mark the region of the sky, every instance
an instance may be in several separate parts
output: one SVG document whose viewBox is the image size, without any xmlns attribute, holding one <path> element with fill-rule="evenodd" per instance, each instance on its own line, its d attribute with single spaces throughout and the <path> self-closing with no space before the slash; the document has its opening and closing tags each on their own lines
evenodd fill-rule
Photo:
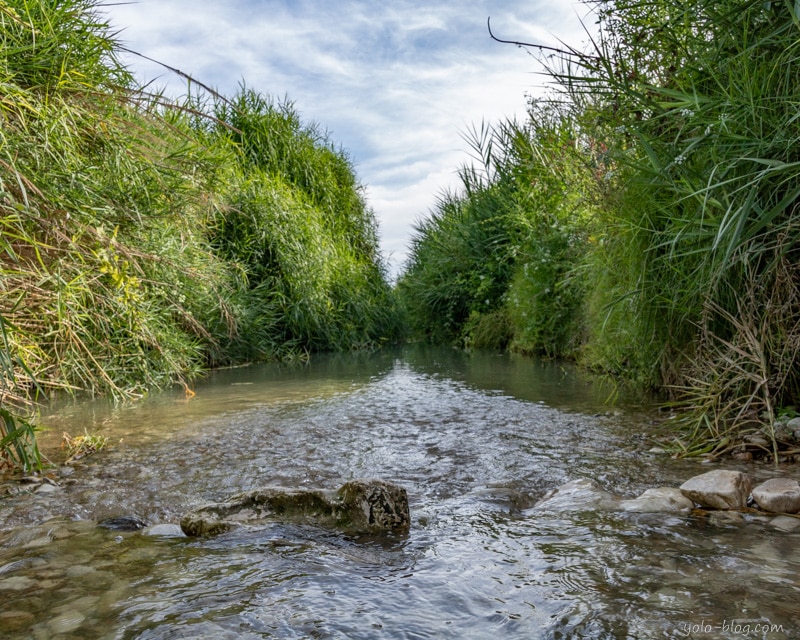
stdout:
<svg viewBox="0 0 800 640">
<path fill-rule="evenodd" d="M 291 101 L 305 122 L 318 124 L 334 143 L 347 151 L 379 224 L 381 250 L 394 277 L 403 267 L 415 223 L 430 213 L 442 192 L 458 188 L 457 169 L 471 159 L 464 135 L 471 128 L 524 116 L 528 96 L 540 93 L 546 81 L 536 60 L 527 49 L 490 40 L 486 20 L 491 16 L 493 33 L 500 38 L 558 46 L 561 41 L 577 47 L 586 39 L 581 20 L 591 23 L 586 7 L 575 0 L 391 0 L 136 0 L 129 2 L 108 1 L 103 10 L 123 46 L 179 70 L 226 95 L 233 95 L 242 83 L 263 94 Z M 125 53 L 120 57 L 141 83 L 150 82 L 175 97 L 186 92 L 186 80 L 143 58 Z"/>
</svg>

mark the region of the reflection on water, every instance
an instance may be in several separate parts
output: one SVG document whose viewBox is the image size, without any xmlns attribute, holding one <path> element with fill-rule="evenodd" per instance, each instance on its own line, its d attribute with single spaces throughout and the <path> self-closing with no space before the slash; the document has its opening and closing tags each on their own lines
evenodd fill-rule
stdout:
<svg viewBox="0 0 800 640">
<path fill-rule="evenodd" d="M 731 638 L 730 622 L 749 621 L 751 638 L 796 638 L 800 624 L 796 603 L 800 581 L 800 535 L 777 531 L 754 519 L 716 524 L 703 517 L 612 513 L 540 513 L 530 507 L 547 490 L 577 476 L 596 478 L 608 489 L 628 496 L 658 484 L 674 486 L 701 469 L 694 463 L 665 460 L 647 453 L 646 428 L 638 412 L 607 416 L 608 390 L 565 367 L 495 354 L 466 355 L 452 350 L 414 349 L 363 356 L 320 358 L 310 365 L 257 367 L 219 372 L 195 388 L 196 397 L 170 392 L 124 408 L 96 402 L 62 406 L 48 415 L 54 448 L 61 432 L 100 431 L 114 444 L 61 480 L 57 493 L 0 499 L 0 575 L 0 636 L 11 638 L 524 638 Z M 333 488 L 354 477 L 378 477 L 403 484 L 409 491 L 413 523 L 408 537 L 355 540 L 330 531 L 278 523 L 201 540 L 106 531 L 92 523 L 109 516 L 135 515 L 153 524 L 176 522 L 183 511 L 241 490 L 269 484 Z M 757 624 L 783 625 L 781 629 L 754 632 Z"/>
</svg>

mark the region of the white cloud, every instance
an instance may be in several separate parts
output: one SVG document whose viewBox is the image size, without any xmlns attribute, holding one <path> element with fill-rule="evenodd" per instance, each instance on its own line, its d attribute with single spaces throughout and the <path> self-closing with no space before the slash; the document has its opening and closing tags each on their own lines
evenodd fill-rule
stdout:
<svg viewBox="0 0 800 640">
<path fill-rule="evenodd" d="M 140 0 L 136 3 L 106 6 L 112 26 L 123 30 L 119 37 L 129 48 L 183 71 L 229 95 L 242 83 L 279 99 L 287 95 L 305 119 L 329 131 L 334 142 L 348 150 L 379 221 L 383 252 L 391 255 L 394 269 L 403 261 L 414 221 L 427 214 L 442 191 L 457 185 L 456 168 L 469 159 L 462 133 L 473 123 L 494 122 L 525 112 L 525 95 L 542 83 L 535 60 L 523 49 L 490 41 L 485 22 L 489 15 L 497 37 L 558 45 L 559 38 L 575 45 L 585 39 L 576 15 L 586 11 L 570 0 L 483 0 L 478 2 L 397 0 L 389 5 L 362 0 L 331 3 L 326 0 L 239 0 L 223 3 L 210 0 Z M 158 78 L 155 84 L 177 94 L 185 89 L 186 81 L 141 58 L 124 57 L 141 81 Z"/>
</svg>

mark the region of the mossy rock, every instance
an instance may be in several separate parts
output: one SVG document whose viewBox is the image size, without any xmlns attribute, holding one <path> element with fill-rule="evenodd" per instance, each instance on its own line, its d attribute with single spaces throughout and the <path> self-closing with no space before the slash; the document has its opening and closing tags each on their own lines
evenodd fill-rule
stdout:
<svg viewBox="0 0 800 640">
<path fill-rule="evenodd" d="M 336 492 L 317 489 L 299 489 L 276 487 L 265 487 L 238 494 L 221 503 L 210 504 L 186 514 L 181 520 L 181 529 L 188 536 L 209 536 L 223 533 L 238 525 L 277 521 L 308 524 L 321 527 L 338 529 L 350 534 L 394 532 L 407 532 L 410 525 L 409 507 L 406 490 L 396 485 L 378 480 L 354 480 L 345 484 Z"/>
</svg>

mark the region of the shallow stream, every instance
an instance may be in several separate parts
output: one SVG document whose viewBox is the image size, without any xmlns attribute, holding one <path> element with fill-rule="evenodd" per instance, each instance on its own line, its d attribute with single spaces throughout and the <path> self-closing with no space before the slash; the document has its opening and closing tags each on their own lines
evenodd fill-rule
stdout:
<svg viewBox="0 0 800 640">
<path fill-rule="evenodd" d="M 800 638 L 800 532 L 783 532 L 756 518 L 729 520 L 702 516 L 605 512 L 543 513 L 532 507 L 547 491 L 575 478 L 593 478 L 610 491 L 630 498 L 654 486 L 675 486 L 710 467 L 649 452 L 652 414 L 643 408 L 607 405 L 609 390 L 560 365 L 494 354 L 466 354 L 441 349 L 411 349 L 366 355 L 318 357 L 309 365 L 270 365 L 218 372 L 194 388 L 195 397 L 172 391 L 121 407 L 98 401 L 64 405 L 44 412 L 42 444 L 57 459 L 61 434 L 102 433 L 109 447 L 56 476 L 49 490 L 0 498 L 0 637 L 9 639 L 514 638 Z M 260 485 L 336 488 L 349 479 L 374 477 L 398 483 L 408 489 L 413 523 L 408 536 L 358 539 L 311 527 L 276 523 L 204 539 L 105 530 L 94 523 L 109 517 L 135 516 L 152 525 L 177 522 L 186 510 Z M 740 465 L 757 479 L 798 473 L 793 467 L 781 469 Z"/>
</svg>

